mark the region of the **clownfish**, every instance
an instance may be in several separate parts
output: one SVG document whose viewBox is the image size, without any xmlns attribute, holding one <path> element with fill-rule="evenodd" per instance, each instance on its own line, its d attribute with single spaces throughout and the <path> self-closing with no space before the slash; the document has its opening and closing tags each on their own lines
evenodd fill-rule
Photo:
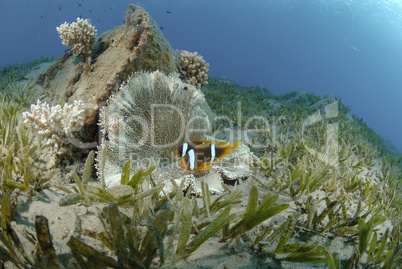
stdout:
<svg viewBox="0 0 402 269">
<path fill-rule="evenodd" d="M 211 168 L 213 163 L 219 160 L 227 155 L 241 145 L 240 141 L 230 144 L 224 141 L 215 142 L 203 140 L 195 140 L 190 142 L 184 143 L 180 148 L 176 150 L 176 155 L 181 158 L 180 165 L 183 168 L 190 171 L 203 171 L 207 170 Z"/>
</svg>

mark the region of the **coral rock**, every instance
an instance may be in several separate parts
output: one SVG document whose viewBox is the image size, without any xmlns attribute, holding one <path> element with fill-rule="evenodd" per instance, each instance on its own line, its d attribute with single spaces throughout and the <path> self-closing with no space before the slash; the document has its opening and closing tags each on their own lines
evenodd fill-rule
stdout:
<svg viewBox="0 0 402 269">
<path fill-rule="evenodd" d="M 92 142 L 88 146 L 96 146 L 98 128 L 97 124 L 99 108 L 109 97 L 113 91 L 118 89 L 122 82 L 126 80 L 133 73 L 140 71 L 154 71 L 158 70 L 167 74 L 174 72 L 179 73 L 179 57 L 164 37 L 156 23 L 147 12 L 138 6 L 130 5 L 126 17 L 127 21 L 125 25 L 119 26 L 100 35 L 95 44 L 95 53 L 91 67 L 82 63 L 77 63 L 77 59 L 69 51 L 63 56 L 39 78 L 38 83 L 46 89 L 50 95 L 49 100 L 52 104 L 71 103 L 75 100 L 85 100 L 84 127 L 80 136 L 83 142 Z"/>
</svg>

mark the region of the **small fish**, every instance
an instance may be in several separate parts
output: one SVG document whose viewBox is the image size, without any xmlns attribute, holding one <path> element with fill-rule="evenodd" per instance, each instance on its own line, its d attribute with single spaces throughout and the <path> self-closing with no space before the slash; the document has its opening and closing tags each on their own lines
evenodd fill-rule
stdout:
<svg viewBox="0 0 402 269">
<path fill-rule="evenodd" d="M 164 30 L 164 26 L 160 26 L 160 28 L 159 26 L 160 30 L 164 31 L 162 30 Z"/>
<path fill-rule="evenodd" d="M 171 14 L 173 12 L 170 10 L 166 10 L 166 13 Z"/>
<path fill-rule="evenodd" d="M 215 142 L 203 140 L 195 140 L 184 144 L 176 151 L 176 155 L 181 158 L 180 166 L 185 169 L 191 171 L 203 171 L 207 170 L 211 168 L 213 163 L 221 159 L 230 153 L 234 150 L 241 145 L 241 141 L 230 144 L 224 141 Z"/>
</svg>

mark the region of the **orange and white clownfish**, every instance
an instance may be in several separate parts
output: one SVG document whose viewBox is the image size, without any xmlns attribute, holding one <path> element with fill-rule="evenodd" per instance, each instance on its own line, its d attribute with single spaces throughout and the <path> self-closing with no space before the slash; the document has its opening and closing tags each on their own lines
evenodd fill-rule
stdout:
<svg viewBox="0 0 402 269">
<path fill-rule="evenodd" d="M 176 150 L 176 155 L 181 158 L 180 165 L 183 168 L 190 171 L 203 171 L 207 170 L 211 168 L 213 163 L 221 159 L 230 153 L 234 150 L 241 145 L 241 141 L 230 144 L 224 141 L 215 142 L 203 140 L 193 140 L 193 141 L 184 143 L 180 148 Z"/>
</svg>

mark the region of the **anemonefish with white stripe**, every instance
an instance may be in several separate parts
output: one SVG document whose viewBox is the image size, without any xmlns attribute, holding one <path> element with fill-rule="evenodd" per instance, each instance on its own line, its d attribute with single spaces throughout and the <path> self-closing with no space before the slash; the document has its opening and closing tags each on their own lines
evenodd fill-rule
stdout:
<svg viewBox="0 0 402 269">
<path fill-rule="evenodd" d="M 191 171 L 203 171 L 207 170 L 211 168 L 213 163 L 221 159 L 230 153 L 234 150 L 241 145 L 241 141 L 230 144 L 224 141 L 215 142 L 203 140 L 196 140 L 184 143 L 177 151 L 176 149 L 176 155 L 181 158 L 180 166 L 185 169 Z"/>
</svg>

